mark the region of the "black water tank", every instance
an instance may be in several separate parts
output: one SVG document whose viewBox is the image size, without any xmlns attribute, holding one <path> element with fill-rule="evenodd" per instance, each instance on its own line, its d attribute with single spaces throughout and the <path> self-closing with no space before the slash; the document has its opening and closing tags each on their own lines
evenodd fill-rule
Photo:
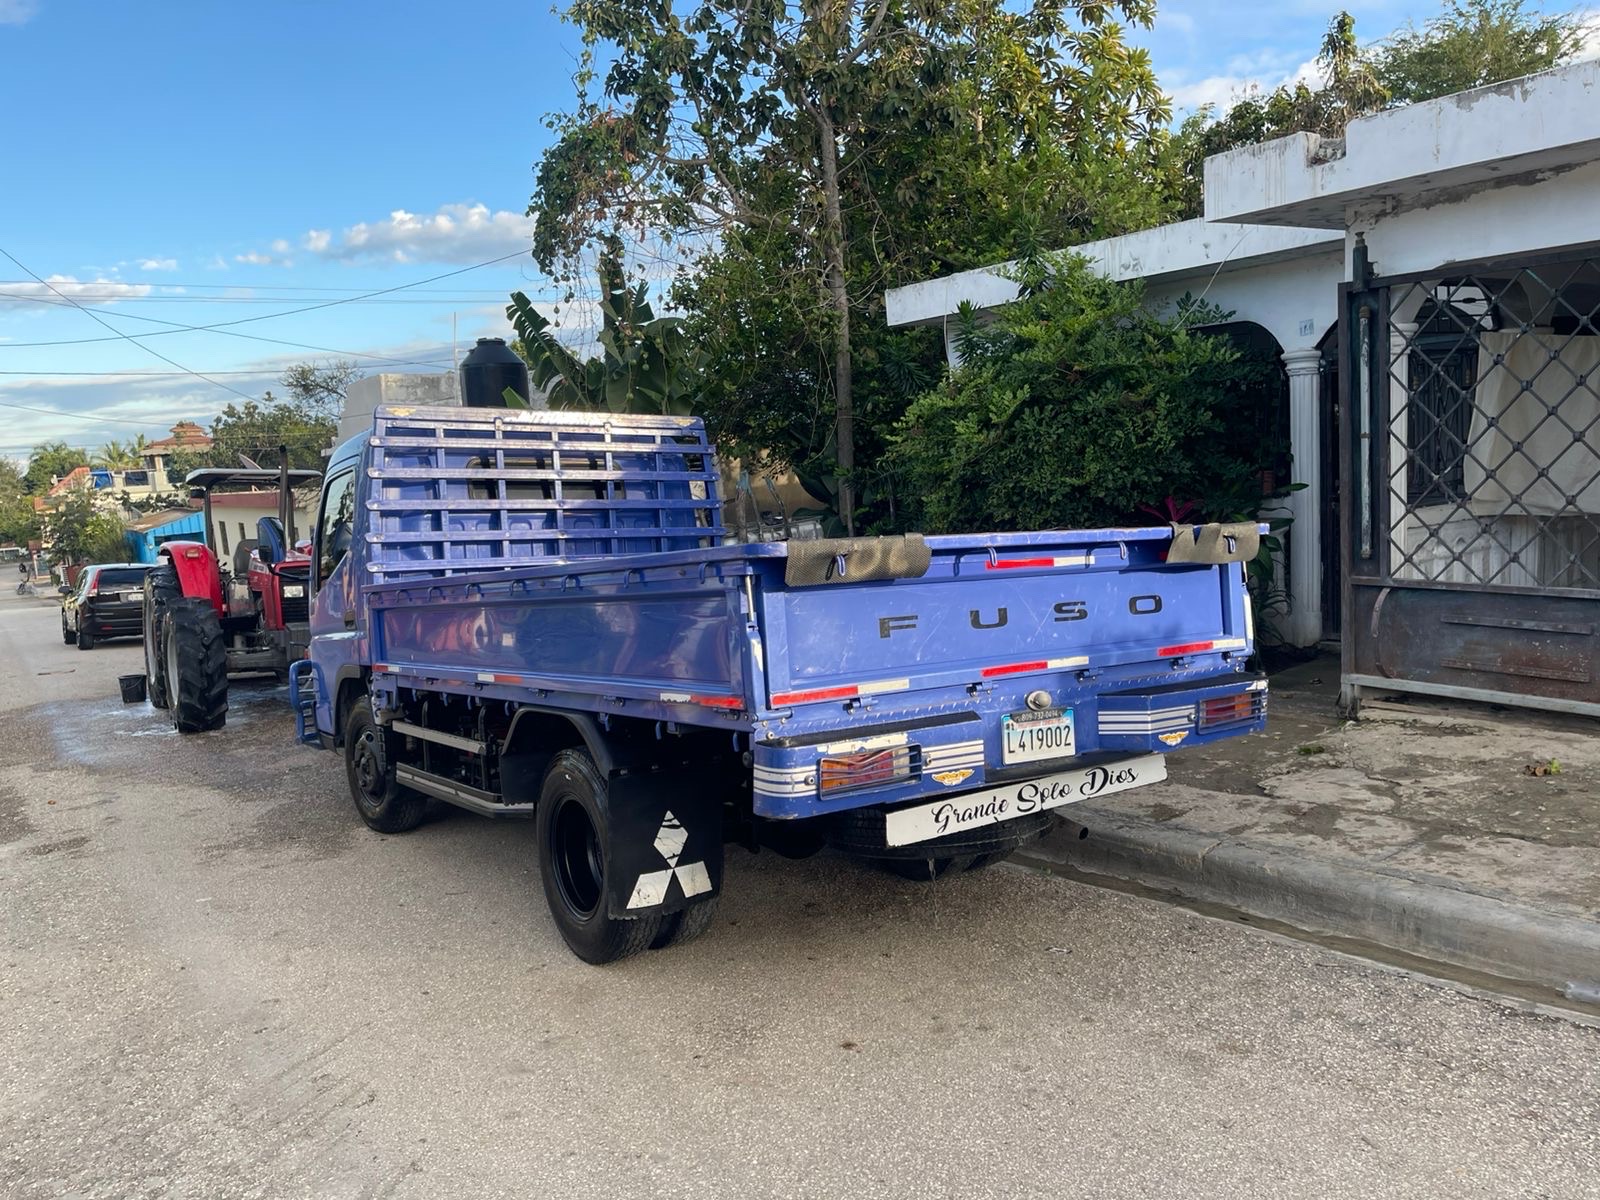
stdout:
<svg viewBox="0 0 1600 1200">
<path fill-rule="evenodd" d="M 504 392 L 509 388 L 527 401 L 530 394 L 529 372 L 525 363 L 501 338 L 480 338 L 473 349 L 459 365 L 461 404 L 468 407 L 507 407 Z"/>
</svg>

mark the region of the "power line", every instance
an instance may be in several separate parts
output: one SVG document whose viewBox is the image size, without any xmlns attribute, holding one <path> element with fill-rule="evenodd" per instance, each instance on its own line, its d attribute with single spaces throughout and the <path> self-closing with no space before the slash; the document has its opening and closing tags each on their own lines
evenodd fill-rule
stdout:
<svg viewBox="0 0 1600 1200">
<path fill-rule="evenodd" d="M 443 366 L 443 360 L 409 360 L 363 352 L 336 349 L 209 326 L 198 326 L 130 313 L 119 314 L 125 318 L 168 327 L 173 332 L 215 332 L 224 336 L 328 354 L 339 357 L 371 359 L 376 362 L 410 366 Z M 76 342 L 58 343 L 14 343 L 0 343 L 0 349 L 32 345 L 81 344 Z M 58 305 L 58 301 L 28 297 L 38 303 Z M 83 339 L 89 343 L 115 340 L 107 338 Z M 49 374 L 49 372 L 16 372 L 20 374 Z M 161 336 L 153 333 L 144 336 Z"/>
<path fill-rule="evenodd" d="M 47 377 L 114 377 L 130 379 L 157 379 L 189 376 L 186 372 L 124 371 L 43 371 L 0 370 L 0 376 Z M 252 370 L 210 371 L 206 374 L 220 376 L 280 376 L 284 371 L 274 368 L 263 368 Z M 429 365 L 442 367 L 450 365 L 444 360 L 407 360 L 407 365 Z"/>
<path fill-rule="evenodd" d="M 146 337 L 169 336 L 186 331 L 216 331 L 243 324 L 302 314 L 407 290 L 421 285 L 456 276 L 523 256 L 525 252 L 519 251 L 409 283 L 291 309 L 202 326 L 184 326 L 176 329 L 153 332 Z M 13 349 L 87 344 L 117 340 L 113 338 L 88 338 L 47 341 L 3 343 L 0 349 Z M 65 299 L 69 299 L 47 282 L 30 271 L 8 253 L 1 252 L 27 274 Z M 100 321 L 121 338 L 129 337 L 105 322 Z M 86 312 L 90 310 L 74 304 Z"/>
<path fill-rule="evenodd" d="M 89 308 L 72 301 L 73 305 L 92 319 L 118 336 L 172 366 L 247 400 L 254 398 L 230 385 L 195 372 L 173 359 L 144 345 L 133 337 L 117 329 Z M 64 299 L 70 300 L 49 282 L 40 277 L 1 246 L 0 252 L 21 270 Z"/>
</svg>

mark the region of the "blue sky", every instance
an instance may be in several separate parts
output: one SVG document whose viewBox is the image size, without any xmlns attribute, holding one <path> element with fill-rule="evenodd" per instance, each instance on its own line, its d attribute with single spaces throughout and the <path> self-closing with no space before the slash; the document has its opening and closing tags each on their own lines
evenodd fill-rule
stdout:
<svg viewBox="0 0 1600 1200">
<path fill-rule="evenodd" d="M 477 336 L 502 334 L 506 292 L 543 288 L 526 253 L 531 167 L 549 138 L 540 117 L 569 104 L 579 38 L 540 1 L 462 5 L 354 0 L 280 0 L 251 6 L 182 0 L 0 0 L 0 249 L 52 284 L 46 288 L 0 256 L 0 405 L 0 454 L 23 457 L 34 442 L 56 438 L 87 447 L 143 431 L 154 439 L 180 417 L 205 421 L 226 403 L 271 387 L 282 366 L 339 351 L 376 370 L 432 370 L 450 366 L 452 320 L 464 347 Z M 1334 5 L 1298 0 L 1271 3 L 1174 0 L 1134 40 L 1149 47 L 1162 82 L 1181 107 L 1227 99 L 1253 83 L 1273 87 L 1310 59 Z M 185 375 L 61 301 L 69 294 L 120 332 L 149 335 L 164 321 L 197 326 L 252 319 L 223 331 L 165 333 L 146 345 L 212 381 Z M 1372 39 L 1438 6 L 1436 3 L 1350 3 L 1363 39 Z M 509 260 L 375 298 L 299 314 L 253 319 L 421 281 L 504 256 Z"/>
</svg>

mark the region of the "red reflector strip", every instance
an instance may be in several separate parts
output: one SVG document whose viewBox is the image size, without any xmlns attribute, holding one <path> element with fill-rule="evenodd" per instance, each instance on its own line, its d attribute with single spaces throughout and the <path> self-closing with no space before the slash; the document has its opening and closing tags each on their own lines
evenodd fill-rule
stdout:
<svg viewBox="0 0 1600 1200">
<path fill-rule="evenodd" d="M 1087 666 L 1089 662 L 1088 656 L 1067 657 L 1024 662 L 987 667 L 980 670 L 981 677 L 989 678 L 1013 674 L 1050 670 L 1061 670 Z"/>
<path fill-rule="evenodd" d="M 982 668 L 980 672 L 981 676 L 986 678 L 1033 671 L 1040 671 L 1048 669 L 1049 665 L 1047 660 L 1025 662 Z"/>
<path fill-rule="evenodd" d="M 692 696 L 691 701 L 696 704 L 713 708 L 737 710 L 742 708 L 743 704 L 742 699 L 738 697 Z"/>
<path fill-rule="evenodd" d="M 480 683 L 517 684 L 523 683 L 523 677 L 517 674 L 479 673 L 476 680 Z"/>
<path fill-rule="evenodd" d="M 389 672 L 391 668 L 388 664 L 382 663 L 377 663 L 372 666 L 371 671 L 376 674 Z"/>
<path fill-rule="evenodd" d="M 1158 656 L 1167 657 L 1185 655 L 1210 651 L 1214 648 L 1214 641 L 1199 642 L 1175 645 L 1160 648 L 1157 652 Z"/>
<path fill-rule="evenodd" d="M 1012 559 L 998 559 L 986 564 L 987 570 L 1010 569 L 1047 569 L 1056 567 L 1089 565 L 1090 555 L 1068 555 L 1066 556 L 1046 556 Z"/>
<path fill-rule="evenodd" d="M 779 707 L 796 704 L 827 700 L 853 698 L 859 696 L 860 690 L 856 685 L 846 686 L 778 694 L 773 695 L 772 700 L 773 705 Z"/>
</svg>

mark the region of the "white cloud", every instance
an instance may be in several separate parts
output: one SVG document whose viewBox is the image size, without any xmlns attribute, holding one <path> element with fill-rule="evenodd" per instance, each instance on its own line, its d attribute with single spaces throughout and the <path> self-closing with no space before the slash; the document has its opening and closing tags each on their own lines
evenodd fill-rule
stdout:
<svg viewBox="0 0 1600 1200">
<path fill-rule="evenodd" d="M 1168 10 L 1160 13 L 1158 18 L 1159 22 L 1171 29 L 1187 35 L 1194 33 L 1196 26 L 1194 18 L 1186 13 Z"/>
<path fill-rule="evenodd" d="M 0 0 L 0 25 L 22 25 L 31 19 L 37 11 L 37 0 Z"/>
<path fill-rule="evenodd" d="M 1272 54 L 1236 57 L 1228 63 L 1226 72 L 1190 82 L 1181 82 L 1181 73 L 1168 76 L 1180 80 L 1169 90 L 1175 109 L 1193 110 L 1209 103 L 1220 113 L 1239 101 L 1258 94 L 1269 94 L 1279 86 L 1306 83 L 1314 88 L 1320 84 L 1322 67 L 1314 57 L 1292 66 L 1294 59 Z"/>
<path fill-rule="evenodd" d="M 148 295 L 152 290 L 149 284 L 130 284 L 107 278 L 81 281 L 72 276 L 53 275 L 43 284 L 31 281 L 7 284 L 0 296 L 0 308 L 13 307 L 34 307 L 40 304 L 67 304 L 69 300 L 84 304 L 113 303 L 117 300 Z"/>
<path fill-rule="evenodd" d="M 301 241 L 305 248 L 325 258 L 347 261 L 372 260 L 462 263 L 478 261 L 528 248 L 535 225 L 532 218 L 506 210 L 492 211 L 483 204 L 445 204 L 432 214 L 417 214 L 401 209 L 393 210 L 386 219 L 371 223 L 363 222 L 346 228 L 336 239 L 330 230 L 309 230 Z"/>
<path fill-rule="evenodd" d="M 234 255 L 234 261 L 242 264 L 263 266 L 270 265 L 275 261 L 271 255 L 253 251 L 248 253 Z"/>
<path fill-rule="evenodd" d="M 279 255 L 283 255 L 288 254 L 291 248 L 288 241 L 280 238 L 271 243 L 273 252 Z"/>
<path fill-rule="evenodd" d="M 175 271 L 179 268 L 176 258 L 146 258 L 138 261 L 139 269 L 147 271 Z"/>
</svg>

